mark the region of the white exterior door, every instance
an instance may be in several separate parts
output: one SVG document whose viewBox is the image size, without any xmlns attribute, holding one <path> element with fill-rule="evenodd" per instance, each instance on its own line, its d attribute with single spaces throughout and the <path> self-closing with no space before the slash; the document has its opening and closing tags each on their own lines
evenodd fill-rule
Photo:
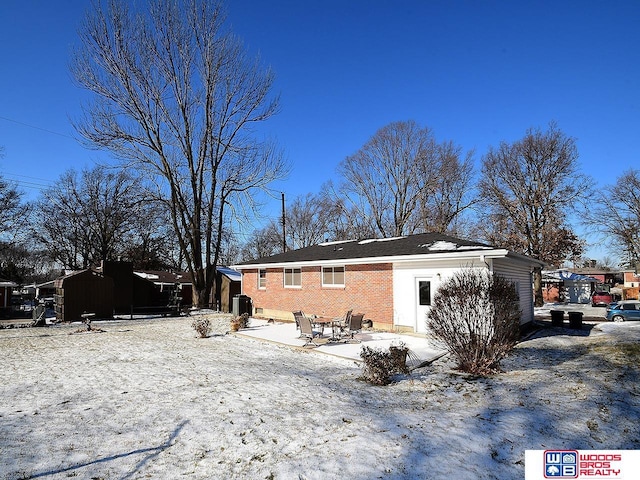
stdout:
<svg viewBox="0 0 640 480">
<path fill-rule="evenodd" d="M 415 277 L 415 319 L 416 323 L 414 328 L 416 332 L 426 332 L 427 328 L 426 327 L 427 315 L 431 307 L 435 287 L 433 277 Z"/>
</svg>

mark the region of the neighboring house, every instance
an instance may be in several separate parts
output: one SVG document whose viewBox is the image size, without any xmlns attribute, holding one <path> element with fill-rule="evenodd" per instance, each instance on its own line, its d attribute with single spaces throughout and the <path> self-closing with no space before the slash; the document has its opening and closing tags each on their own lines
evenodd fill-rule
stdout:
<svg viewBox="0 0 640 480">
<path fill-rule="evenodd" d="M 596 290 L 596 285 L 602 283 L 599 279 L 562 269 L 557 270 L 543 271 L 543 294 L 545 302 L 559 302 L 580 303 L 585 304 L 591 302 L 591 293 Z"/>
<path fill-rule="evenodd" d="M 622 299 L 628 300 L 640 298 L 640 274 L 633 270 L 623 271 L 624 280 L 623 278 Z"/>
<path fill-rule="evenodd" d="M 12 309 L 11 299 L 13 289 L 19 285 L 11 281 L 0 279 L 0 317 L 9 317 Z"/>
<path fill-rule="evenodd" d="M 255 316 L 293 320 L 292 311 L 301 310 L 308 314 L 331 317 L 343 316 L 348 310 L 364 313 L 366 319 L 371 319 L 375 328 L 420 332 L 426 332 L 426 315 L 431 307 L 433 296 L 441 283 L 461 268 L 470 266 L 485 268 L 514 282 L 518 290 L 523 324 L 533 321 L 532 270 L 543 266 L 542 262 L 503 249 L 439 234 L 420 234 L 395 238 L 329 242 L 239 264 L 233 267 L 242 273 L 242 293 L 252 298 Z"/>
<path fill-rule="evenodd" d="M 579 268 L 570 268 L 568 270 L 574 273 L 587 276 L 598 280 L 597 290 L 609 290 L 619 284 L 623 283 L 623 272 L 616 270 L 609 270 L 584 267 Z"/>
<path fill-rule="evenodd" d="M 97 318 L 109 318 L 116 314 L 177 314 L 180 306 L 190 306 L 192 302 L 192 282 L 189 274 L 160 271 L 134 271 L 132 262 L 114 261 L 103 261 L 99 268 L 74 272 L 55 280 L 56 293 L 55 298 L 57 319 L 61 321 L 78 321 L 82 312 L 95 313 Z M 217 267 L 217 290 L 212 297 L 217 302 L 214 306 L 225 312 L 231 312 L 233 296 L 240 293 L 241 278 L 239 272 L 225 267 Z"/>
<path fill-rule="evenodd" d="M 640 275 L 633 270 L 628 270 L 623 272 L 624 278 L 624 287 L 629 288 L 636 288 L 640 287 Z"/>
</svg>

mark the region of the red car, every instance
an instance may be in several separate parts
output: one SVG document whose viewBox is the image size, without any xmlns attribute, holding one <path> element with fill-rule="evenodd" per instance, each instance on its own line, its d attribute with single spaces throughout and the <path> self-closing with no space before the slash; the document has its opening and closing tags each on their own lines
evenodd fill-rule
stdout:
<svg viewBox="0 0 640 480">
<path fill-rule="evenodd" d="M 607 306 L 613 302 L 613 297 L 609 292 L 603 291 L 593 291 L 591 298 L 591 302 L 592 306 Z"/>
</svg>

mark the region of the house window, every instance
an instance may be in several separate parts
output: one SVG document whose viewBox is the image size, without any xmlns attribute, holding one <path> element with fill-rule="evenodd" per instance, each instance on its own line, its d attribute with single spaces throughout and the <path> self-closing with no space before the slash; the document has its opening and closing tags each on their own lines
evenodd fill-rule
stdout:
<svg viewBox="0 0 640 480">
<path fill-rule="evenodd" d="M 261 289 L 266 289 L 266 276 L 267 272 L 266 269 L 260 269 L 258 275 L 258 288 Z"/>
<path fill-rule="evenodd" d="M 343 287 L 345 284 L 345 267 L 322 267 L 322 286 L 338 286 Z"/>
<path fill-rule="evenodd" d="M 419 281 L 418 291 L 419 301 L 419 306 L 431 306 L 431 281 Z"/>
<path fill-rule="evenodd" d="M 301 287 L 301 268 L 284 268 L 284 287 Z"/>
</svg>

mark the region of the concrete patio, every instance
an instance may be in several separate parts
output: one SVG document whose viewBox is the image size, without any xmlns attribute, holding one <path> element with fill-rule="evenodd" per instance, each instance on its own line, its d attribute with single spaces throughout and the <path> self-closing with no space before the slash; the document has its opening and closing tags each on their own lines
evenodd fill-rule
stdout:
<svg viewBox="0 0 640 480">
<path fill-rule="evenodd" d="M 422 362 L 440 356 L 444 351 L 436 346 L 433 341 L 426 336 L 364 330 L 355 337 L 362 342 L 333 342 L 329 340 L 331 336 L 331 329 L 327 327 L 323 336 L 315 339 L 320 346 L 316 347 L 311 345 L 302 347 L 307 342 L 299 337 L 300 333 L 294 322 L 278 322 L 272 323 L 259 319 L 251 319 L 250 327 L 233 333 L 239 336 L 243 336 L 269 342 L 285 345 L 310 351 L 356 361 L 361 361 L 360 354 L 362 346 L 373 348 L 387 349 L 392 345 L 396 345 L 402 342 L 410 349 L 409 365 L 416 365 Z"/>
</svg>

